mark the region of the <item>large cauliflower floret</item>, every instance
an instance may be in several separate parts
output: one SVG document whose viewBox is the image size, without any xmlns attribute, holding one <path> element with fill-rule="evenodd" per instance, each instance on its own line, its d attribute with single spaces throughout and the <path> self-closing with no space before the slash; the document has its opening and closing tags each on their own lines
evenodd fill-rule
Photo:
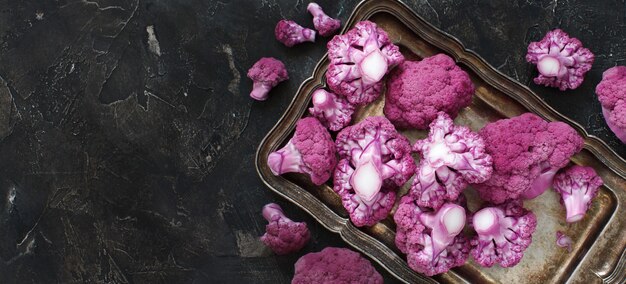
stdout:
<svg viewBox="0 0 626 284">
<path fill-rule="evenodd" d="M 276 175 L 280 175 L 284 173 L 301 173 L 308 174 L 314 184 L 321 185 L 329 179 L 336 164 L 335 147 L 331 137 L 326 128 L 315 118 L 309 117 L 298 120 L 294 135 L 283 148 L 271 153 L 268 157 L 268 164 L 272 172 Z"/>
<path fill-rule="evenodd" d="M 309 109 L 309 113 L 314 116 L 331 131 L 338 131 L 345 127 L 350 123 L 355 107 L 352 105 L 343 97 L 327 91 L 323 89 L 318 89 L 312 93 L 312 101 L 313 107 Z"/>
<path fill-rule="evenodd" d="M 483 137 L 486 146 L 485 150 L 493 159 L 493 172 L 491 178 L 484 182 L 474 186 L 483 200 L 498 204 L 520 198 L 531 199 L 543 193 L 552 183 L 552 179 L 558 170 L 567 165 L 571 156 L 581 150 L 584 141 L 572 127 L 562 122 L 548 122 L 533 113 L 527 113 L 508 119 L 503 119 L 488 124 L 478 133 Z"/>
<path fill-rule="evenodd" d="M 557 29 L 547 33 L 541 41 L 537 42 L 531 42 L 528 47 L 528 51 L 525 59 L 532 64 L 536 64 L 539 72 L 539 76 L 533 80 L 537 84 L 558 88 L 562 91 L 568 89 L 575 89 L 583 83 L 585 73 L 590 70 L 594 61 L 594 54 L 588 49 L 583 47 L 581 41 L 575 38 L 570 38 L 568 34 L 559 29 Z"/>
<path fill-rule="evenodd" d="M 467 127 L 454 125 L 453 121 L 445 112 L 440 112 L 438 116 L 430 125 L 430 132 L 428 138 L 417 141 L 413 148 L 416 151 L 421 153 L 420 165 L 411 188 L 411 194 L 415 194 L 417 205 L 438 209 L 444 202 L 456 200 L 460 193 L 464 190 L 468 183 L 480 183 L 490 178 L 492 171 L 492 157 L 485 153 L 485 144 L 483 140 L 477 133 L 473 132 Z"/>
<path fill-rule="evenodd" d="M 490 267 L 497 263 L 504 267 L 510 267 L 514 266 L 520 262 L 523 256 L 524 252 L 532 242 L 532 235 L 536 229 L 537 221 L 535 216 L 531 211 L 527 210 L 522 207 L 521 201 L 517 200 L 497 206 L 483 208 L 473 215 L 471 224 L 478 235 L 471 240 L 472 249 L 471 254 L 476 262 L 483 266 Z"/>
<path fill-rule="evenodd" d="M 446 203 L 437 210 L 433 210 L 421 207 L 416 202 L 412 195 L 408 194 L 401 199 L 399 207 L 394 216 L 394 220 L 397 225 L 395 243 L 400 250 L 407 255 L 408 265 L 417 272 L 430 276 L 447 272 L 451 268 L 463 265 L 468 257 L 470 247 L 468 239 L 461 233 L 465 224 L 466 216 L 464 197 L 462 196 L 454 202 Z"/>
<path fill-rule="evenodd" d="M 306 223 L 302 222 L 295 222 L 286 217 L 280 206 L 274 203 L 271 203 L 264 206 L 262 212 L 265 219 L 269 222 L 266 226 L 266 233 L 261 237 L 261 241 L 273 250 L 277 254 L 282 255 L 292 253 L 298 251 L 302 248 L 309 242 L 310 236 Z"/>
<path fill-rule="evenodd" d="M 606 122 L 609 127 L 622 142 L 626 144 L 626 66 L 617 66 L 604 71 L 602 81 L 596 86 L 596 92 L 602 106 L 602 111 Z"/>
<path fill-rule="evenodd" d="M 589 208 L 593 199 L 599 191 L 599 187 L 603 185 L 602 179 L 598 176 L 593 168 L 580 166 L 575 165 L 559 172 L 554 179 L 553 187 L 555 191 L 561 195 L 561 200 L 566 209 L 566 220 L 571 223 L 576 222 L 582 219 Z"/>
<path fill-rule="evenodd" d="M 390 75 L 385 99 L 384 114 L 397 128 L 408 128 L 427 129 L 429 124 L 437 117 L 438 112 L 443 111 L 454 119 L 460 110 L 471 103 L 471 98 L 474 92 L 474 86 L 467 73 L 457 66 L 452 58 L 444 54 L 438 54 L 418 62 L 412 61 L 406 61 L 398 66 Z"/>
<path fill-rule="evenodd" d="M 250 94 L 250 97 L 256 100 L 263 101 L 267 99 L 270 90 L 279 83 L 288 79 L 288 73 L 284 65 L 280 60 L 270 57 L 265 57 L 256 62 L 248 71 L 247 76 L 253 80 L 253 89 Z"/>
<path fill-rule="evenodd" d="M 363 21 L 356 24 L 354 28 L 342 35 L 335 36 L 327 45 L 330 64 L 326 73 L 327 84 L 334 92 L 347 98 L 350 103 L 357 105 L 367 104 L 377 99 L 380 95 L 383 84 L 382 78 L 390 69 L 402 62 L 404 58 L 397 47 L 389 40 L 387 33 L 371 21 Z"/>
<path fill-rule="evenodd" d="M 376 270 L 367 259 L 363 258 L 359 253 L 343 248 L 328 247 L 317 253 L 310 253 L 303 256 L 295 263 L 295 274 L 291 284 L 342 283 L 383 284 L 383 278 Z"/>
<path fill-rule="evenodd" d="M 411 156 L 411 151 L 408 139 L 398 133 L 390 122 L 385 117 L 369 117 L 358 124 L 345 128 L 337 134 L 336 145 L 340 158 L 334 177 L 334 191 L 341 196 L 343 205 L 349 213 L 352 221 L 356 226 L 370 226 L 385 218 L 390 211 L 395 201 L 395 190 L 404 184 L 412 175 L 415 169 L 415 164 Z"/>
</svg>

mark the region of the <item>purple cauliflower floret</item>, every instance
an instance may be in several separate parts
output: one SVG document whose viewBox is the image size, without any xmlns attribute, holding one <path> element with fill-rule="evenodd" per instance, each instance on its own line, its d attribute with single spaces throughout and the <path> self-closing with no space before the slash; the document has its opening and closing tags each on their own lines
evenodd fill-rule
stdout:
<svg viewBox="0 0 626 284">
<path fill-rule="evenodd" d="M 350 123 L 355 107 L 344 98 L 333 93 L 322 89 L 315 90 L 312 95 L 313 108 L 309 108 L 309 113 L 317 118 L 325 126 L 332 131 L 338 131 L 345 127 Z"/>
<path fill-rule="evenodd" d="M 381 187 L 372 197 L 368 197 L 357 194 L 352 184 L 353 180 L 352 177 L 355 171 L 348 159 L 343 159 L 339 161 L 334 177 L 334 189 L 341 198 L 344 207 L 350 215 L 350 218 L 355 226 L 371 226 L 375 224 L 379 221 L 387 217 L 395 202 L 396 195 L 395 193 L 396 187 L 381 185 L 373 185 Z M 370 177 L 365 176 L 361 178 L 366 179 Z"/>
<path fill-rule="evenodd" d="M 288 74 L 284 64 L 281 61 L 271 57 L 264 57 L 255 63 L 248 71 L 247 75 L 253 82 L 253 89 L 250 94 L 250 97 L 259 101 L 267 100 L 269 91 L 279 83 L 288 79 Z"/>
<path fill-rule="evenodd" d="M 561 200 L 566 209 L 566 221 L 570 223 L 576 222 L 582 219 L 590 206 L 593 199 L 599 191 L 599 187 L 603 185 L 603 181 L 596 173 L 593 168 L 574 165 L 557 173 L 554 179 L 553 187 L 556 192 L 561 195 Z"/>
<path fill-rule="evenodd" d="M 422 153 L 420 164 L 411 188 L 411 194 L 415 195 L 416 203 L 421 207 L 439 208 L 444 202 L 456 200 L 468 183 L 480 183 L 490 178 L 492 171 L 492 157 L 485 152 L 485 143 L 479 135 L 466 127 L 454 125 L 453 121 L 445 112 L 440 112 L 436 119 L 430 123 L 430 132 L 428 138 L 417 141 L 412 150 Z"/>
<path fill-rule="evenodd" d="M 533 113 L 526 113 L 519 116 L 507 119 L 503 119 L 487 124 L 479 133 L 483 138 L 486 146 L 485 151 L 493 158 L 493 172 L 491 178 L 483 183 L 476 184 L 475 188 L 483 200 L 498 204 L 519 198 L 532 199 L 544 192 L 552 183 L 553 177 L 559 169 L 567 165 L 571 156 L 580 151 L 584 141 L 572 127 L 562 122 L 548 122 Z"/>
<path fill-rule="evenodd" d="M 305 42 L 315 42 L 315 37 L 316 33 L 314 30 L 302 27 L 293 21 L 283 19 L 278 22 L 275 28 L 275 36 L 278 41 L 289 47 Z"/>
<path fill-rule="evenodd" d="M 329 36 L 335 33 L 339 29 L 341 25 L 341 21 L 337 19 L 334 19 L 325 14 L 322 8 L 316 3 L 312 2 L 308 4 L 307 9 L 313 17 L 313 23 L 315 28 L 319 33 L 320 35 L 325 36 Z"/>
<path fill-rule="evenodd" d="M 383 219 L 387 216 L 394 204 L 395 198 L 395 191 L 401 186 L 414 174 L 415 164 L 411 155 L 411 149 L 408 139 L 401 135 L 385 117 L 368 117 L 358 124 L 347 127 L 338 133 L 336 141 L 336 147 L 341 159 L 336 168 L 334 178 L 334 190 L 342 199 L 343 205 L 348 212 L 353 223 L 357 226 L 370 226 Z"/>
<path fill-rule="evenodd" d="M 383 84 L 382 78 L 391 69 L 405 60 L 397 46 L 392 43 L 385 31 L 378 27 L 375 23 L 368 21 L 363 21 L 356 24 L 354 28 L 342 35 L 335 36 L 327 45 L 330 64 L 326 73 L 327 82 L 331 90 L 338 94 L 346 97 L 349 102 L 355 105 L 363 105 L 374 101 L 380 96 Z"/>
<path fill-rule="evenodd" d="M 409 267 L 418 272 L 428 276 L 444 273 L 454 267 L 463 265 L 468 257 L 470 246 L 467 238 L 462 233 L 466 218 L 463 196 L 453 203 L 446 203 L 437 210 L 428 209 L 419 206 L 411 194 L 402 197 L 399 207 L 394 216 L 394 220 L 397 225 L 395 242 L 399 250 L 406 254 Z"/>
<path fill-rule="evenodd" d="M 283 148 L 271 153 L 268 157 L 268 164 L 271 170 L 275 175 L 279 175 L 290 172 L 308 174 L 314 184 L 319 185 L 323 184 L 329 179 L 336 164 L 335 147 L 334 143 L 330 135 L 324 126 L 317 119 L 310 117 L 300 119 L 297 123 L 294 135 Z"/>
<path fill-rule="evenodd" d="M 525 251 L 532 242 L 532 235 L 535 231 L 537 223 L 536 216 L 531 211 L 527 210 L 522 207 L 521 201 L 515 200 L 498 206 L 486 207 L 473 214 L 471 225 L 477 234 L 471 241 L 472 248 L 470 252 L 476 262 L 482 266 L 490 267 L 497 263 L 503 267 L 511 267 L 517 265 L 521 260 Z"/>
<path fill-rule="evenodd" d="M 369 260 L 363 258 L 360 254 L 349 249 L 343 248 L 328 247 L 317 253 L 310 253 L 303 256 L 295 263 L 295 274 L 291 284 L 307 284 L 330 283 L 348 283 L 379 284 L 383 284 L 383 278 L 372 265 Z"/>
<path fill-rule="evenodd" d="M 262 242 L 273 250 L 277 255 L 283 255 L 299 251 L 301 249 L 309 242 L 310 236 L 306 223 L 302 222 L 295 222 L 286 217 L 280 206 L 274 203 L 271 203 L 264 206 L 262 212 L 264 218 L 269 222 L 266 226 L 266 233 L 260 238 Z"/>
<path fill-rule="evenodd" d="M 622 142 L 626 144 L 626 66 L 617 66 L 604 71 L 602 81 L 596 86 L 596 93 L 602 106 L 602 112 L 606 122 L 610 129 Z"/>
<path fill-rule="evenodd" d="M 470 104 L 474 90 L 474 86 L 467 73 L 457 66 L 452 58 L 444 54 L 438 54 L 419 61 L 405 61 L 392 71 L 387 82 L 387 92 L 385 97 L 384 114 L 396 127 L 405 129 L 410 128 L 427 129 L 429 125 L 437 116 L 438 112 L 443 111 L 454 119 L 460 110 Z"/>
<path fill-rule="evenodd" d="M 540 75 L 533 80 L 537 84 L 558 88 L 562 91 L 569 89 L 575 89 L 581 85 L 584 79 L 584 74 L 590 70 L 594 61 L 594 54 L 588 49 L 583 47 L 581 41 L 575 38 L 570 38 L 568 34 L 559 29 L 557 29 L 547 33 L 541 41 L 537 42 L 530 42 L 525 60 L 536 65 Z"/>
<path fill-rule="evenodd" d="M 562 232 L 561 231 L 557 231 L 556 234 L 556 242 L 557 246 L 564 248 L 566 248 L 568 252 L 571 252 L 572 250 L 572 245 L 573 243 L 571 238 L 567 236 Z"/>
</svg>

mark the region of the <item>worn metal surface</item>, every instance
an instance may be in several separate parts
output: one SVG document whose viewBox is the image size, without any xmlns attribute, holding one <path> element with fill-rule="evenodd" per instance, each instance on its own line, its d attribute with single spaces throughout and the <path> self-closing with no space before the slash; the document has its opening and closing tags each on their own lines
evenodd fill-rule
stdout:
<svg viewBox="0 0 626 284">
<path fill-rule="evenodd" d="M 350 223 L 338 197 L 327 184 L 317 187 L 300 175 L 273 176 L 266 163 L 267 155 L 286 142 L 291 135 L 296 121 L 305 114 L 313 90 L 325 86 L 323 75 L 328 63 L 325 57 L 320 61 L 312 77 L 304 82 L 284 115 L 260 145 L 257 155 L 257 169 L 264 182 L 273 190 L 301 207 L 329 229 L 340 234 L 343 239 L 378 262 L 395 276 L 406 282 L 449 282 L 558 283 L 569 280 L 578 283 L 623 282 L 624 252 L 626 248 L 626 220 L 620 217 L 626 215 L 626 162 L 601 140 L 587 134 L 581 126 L 563 116 L 545 104 L 539 97 L 526 87 L 499 72 L 474 53 L 465 49 L 457 40 L 430 25 L 401 3 L 394 1 L 363 1 L 354 11 L 344 31 L 360 20 L 368 19 L 375 22 L 389 33 L 390 38 L 399 45 L 407 58 L 417 59 L 443 52 L 452 56 L 470 75 L 477 88 L 472 104 L 460 113 L 455 122 L 477 130 L 486 123 L 500 118 L 513 116 L 529 111 L 536 113 L 546 119 L 565 121 L 574 127 L 585 139 L 585 149 L 571 159 L 574 163 L 594 167 L 604 180 L 605 184 L 585 219 L 570 226 L 564 220 L 564 210 L 559 204 L 557 196 L 553 191 L 549 191 L 538 198 L 525 202 L 525 207 L 533 210 L 538 217 L 539 224 L 531 245 L 519 265 L 513 268 L 481 268 L 471 261 L 465 265 L 448 273 L 429 279 L 411 271 L 394 245 L 394 226 L 391 216 L 371 228 L 356 228 Z M 559 229 L 573 238 L 573 252 L 569 253 L 555 246 L 555 233 Z M 357 111 L 356 120 L 372 115 L 382 115 L 383 97 L 375 102 Z M 479 201 L 472 188 L 465 191 L 468 196 L 470 209 L 476 209 Z M 403 133 L 413 141 L 426 133 L 418 131 L 410 131 Z"/>
</svg>

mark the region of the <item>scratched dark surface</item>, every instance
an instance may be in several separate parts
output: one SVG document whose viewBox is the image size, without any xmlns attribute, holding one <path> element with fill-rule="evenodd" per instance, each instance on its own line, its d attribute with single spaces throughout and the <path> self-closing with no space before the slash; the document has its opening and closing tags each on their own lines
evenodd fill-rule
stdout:
<svg viewBox="0 0 626 284">
<path fill-rule="evenodd" d="M 0 278 L 2 283 L 285 283 L 292 278 L 294 261 L 303 254 L 330 246 L 347 246 L 334 234 L 327 231 L 301 210 L 274 195 L 259 181 L 252 162 L 258 144 L 284 111 L 300 83 L 307 77 L 325 52 L 325 39 L 287 49 L 272 38 L 275 22 L 287 17 L 307 26 L 313 26 L 305 9 L 307 2 L 287 0 L 161 1 L 129 0 L 73 1 L 0 1 Z M 549 104 L 613 146 L 622 155 L 626 156 L 626 147 L 619 145 L 604 123 L 593 89 L 600 79 L 602 71 L 617 64 L 626 64 L 626 10 L 624 1 L 530 1 L 419 0 L 406 2 L 428 21 L 455 36 L 501 70 L 539 93 Z M 576 91 L 560 92 L 533 85 L 531 80 L 536 72 L 524 60 L 526 44 L 558 26 L 582 40 L 598 57 L 583 86 Z M 312 241 L 301 253 L 277 258 L 256 239 L 265 231 L 260 207 L 271 201 L 279 202 L 293 219 L 307 221 L 312 231 Z M 246 70 L 261 56 L 274 56 L 284 61 L 292 78 L 276 88 L 266 102 L 253 102 L 248 96 L 252 84 L 246 77 Z M 345 21 L 357 2 L 353 1 L 319 1 L 328 13 Z M 397 281 L 377 266 L 389 284 Z"/>
</svg>

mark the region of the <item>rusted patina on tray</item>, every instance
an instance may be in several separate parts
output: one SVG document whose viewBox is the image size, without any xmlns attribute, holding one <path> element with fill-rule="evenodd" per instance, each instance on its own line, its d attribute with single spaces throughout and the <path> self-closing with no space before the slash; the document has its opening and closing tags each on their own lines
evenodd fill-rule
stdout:
<svg viewBox="0 0 626 284">
<path fill-rule="evenodd" d="M 432 282 L 459 283 L 469 282 L 536 283 L 560 283 L 568 280 L 578 283 L 618 283 L 626 278 L 626 206 L 626 162 L 616 154 L 602 141 L 596 137 L 588 135 L 581 126 L 558 113 L 546 104 L 528 88 L 502 74 L 473 52 L 466 50 L 460 42 L 429 24 L 400 2 L 367 0 L 360 3 L 347 21 L 344 32 L 359 21 L 367 19 L 373 21 L 386 30 L 393 41 L 400 46 L 403 54 L 409 59 L 417 59 L 443 52 L 455 58 L 460 66 L 469 73 L 477 89 L 472 104 L 461 112 L 455 121 L 476 130 L 490 121 L 531 111 L 548 120 L 558 120 L 571 124 L 585 139 L 585 149 L 571 159 L 574 163 L 594 167 L 605 183 L 585 219 L 572 225 L 565 223 L 564 210 L 559 204 L 557 195 L 551 189 L 536 199 L 525 202 L 525 207 L 533 210 L 539 219 L 538 229 L 533 238 L 533 242 L 520 264 L 513 268 L 482 268 L 472 261 L 445 274 L 429 278 L 414 272 L 406 265 L 405 258 L 394 246 L 395 228 L 391 216 L 372 227 L 358 228 L 351 224 L 338 196 L 332 191 L 331 182 L 321 186 L 314 186 L 306 177 L 297 174 L 274 176 L 267 165 L 267 156 L 285 143 L 292 134 L 296 121 L 304 116 L 310 103 L 310 96 L 315 89 L 325 87 L 324 74 L 328 64 L 326 56 L 319 62 L 312 77 L 303 82 L 287 111 L 262 142 L 257 152 L 256 162 L 257 170 L 262 180 L 274 191 L 307 211 L 329 230 L 339 233 L 344 240 L 379 263 L 392 274 L 408 283 Z M 357 121 L 371 115 L 382 115 L 383 97 L 375 102 L 358 110 L 355 117 Z M 574 245 L 571 253 L 555 246 L 555 233 L 559 229 L 573 239 Z M 476 210 L 479 202 L 472 188 L 465 191 L 471 209 Z M 402 132 L 413 141 L 427 134 L 422 131 L 407 131 Z M 399 195 L 408 190 L 406 184 Z"/>
</svg>

